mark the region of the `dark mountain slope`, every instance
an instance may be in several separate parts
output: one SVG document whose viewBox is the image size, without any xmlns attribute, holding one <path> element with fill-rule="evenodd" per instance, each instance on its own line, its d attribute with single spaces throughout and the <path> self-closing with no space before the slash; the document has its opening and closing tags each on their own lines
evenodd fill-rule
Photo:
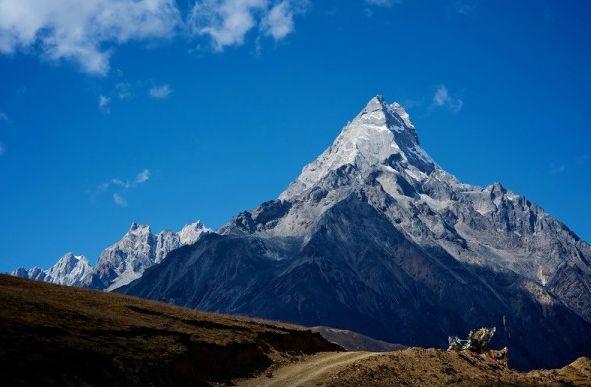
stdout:
<svg viewBox="0 0 591 387">
<path fill-rule="evenodd" d="M 591 325 L 560 303 L 542 306 L 523 287 L 531 286 L 512 272 L 503 273 L 459 262 L 442 250 L 426 250 L 410 242 L 359 194 L 351 196 L 325 212 L 311 236 L 289 260 L 270 260 L 269 256 L 282 255 L 284 251 L 276 251 L 267 240 L 251 236 L 219 235 L 206 236 L 199 243 L 175 251 L 158 267 L 147 271 L 142 279 L 121 290 L 143 297 L 168 301 L 193 308 L 235 314 L 255 316 L 313 326 L 321 322 L 326 325 L 361 332 L 375 338 L 406 345 L 445 347 L 450 334 L 465 334 L 471 328 L 486 325 L 502 326 L 503 315 L 507 317 L 511 336 L 512 364 L 520 368 L 527 368 L 534 364 L 549 367 L 565 364 L 581 355 L 588 354 L 591 347 L 590 331 Z M 501 330 L 497 344 L 503 344 L 506 338 Z"/>
</svg>

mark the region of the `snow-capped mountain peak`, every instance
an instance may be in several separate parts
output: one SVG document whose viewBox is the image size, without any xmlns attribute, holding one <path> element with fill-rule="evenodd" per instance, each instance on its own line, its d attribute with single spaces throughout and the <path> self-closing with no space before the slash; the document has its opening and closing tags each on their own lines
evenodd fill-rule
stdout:
<svg viewBox="0 0 591 387">
<path fill-rule="evenodd" d="M 331 173 L 338 173 L 339 169 L 345 166 L 351 166 L 353 171 L 348 171 L 347 175 L 357 175 L 361 180 L 381 166 L 392 167 L 394 163 L 415 171 L 420 174 L 428 174 L 438 168 L 430 156 L 421 148 L 415 128 L 406 110 L 399 103 L 387 104 L 381 95 L 371 99 L 364 108 L 352 121 L 348 123 L 330 147 L 326 150 L 314 161 L 306 166 L 298 178 L 279 198 L 284 200 L 306 191 Z"/>
<path fill-rule="evenodd" d="M 138 237 L 145 236 L 151 234 L 151 227 L 148 225 L 144 224 L 140 224 L 133 222 L 130 227 L 129 231 L 126 234 L 126 236 L 133 237 Z"/>
<path fill-rule="evenodd" d="M 86 257 L 82 255 L 75 255 L 71 252 L 68 252 L 61 258 L 58 261 L 54 266 L 47 271 L 47 275 L 51 278 L 54 283 L 65 285 L 73 285 L 81 281 L 86 277 L 90 275 L 92 271 L 92 267 Z"/>
<path fill-rule="evenodd" d="M 69 286 L 76 285 L 82 282 L 91 275 L 93 269 L 86 257 L 81 255 L 75 255 L 71 252 L 68 252 L 55 263 L 50 269 L 44 270 L 37 267 L 29 269 L 19 268 L 11 273 L 15 276 Z"/>
<path fill-rule="evenodd" d="M 181 245 L 186 245 L 195 243 L 200 237 L 203 233 L 212 232 L 212 230 L 204 226 L 201 221 L 197 220 L 197 221 L 191 224 L 184 226 L 178 233 L 180 240 Z"/>
</svg>

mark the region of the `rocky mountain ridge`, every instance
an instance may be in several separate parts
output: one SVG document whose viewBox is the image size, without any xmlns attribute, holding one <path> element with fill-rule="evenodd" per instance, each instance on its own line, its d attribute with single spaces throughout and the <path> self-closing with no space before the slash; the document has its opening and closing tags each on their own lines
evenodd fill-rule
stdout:
<svg viewBox="0 0 591 387">
<path fill-rule="evenodd" d="M 53 266 L 49 269 L 45 270 L 35 267 L 30 269 L 20 268 L 10 273 L 18 277 L 71 286 L 85 287 L 109 291 L 124 285 L 140 277 L 146 269 L 161 262 L 169 252 L 179 247 L 195 243 L 203 233 L 213 232 L 199 221 L 185 226 L 178 232 L 164 230 L 156 234 L 152 233 L 150 226 L 141 224 L 133 223 L 122 239 L 103 251 L 98 260 L 97 265 L 93 268 L 85 256 L 76 256 L 70 252 L 65 255 Z"/>
<path fill-rule="evenodd" d="M 322 325 L 355 331 L 379 339 L 411 346 L 446 346 L 447 335 L 465 335 L 470 328 L 487 325 L 501 326 L 507 320 L 507 328 L 497 336 L 501 343 L 508 339 L 514 363 L 518 368 L 555 367 L 591 352 L 591 247 L 540 207 L 496 183 L 484 188 L 463 184 L 439 166 L 420 146 L 417 132 L 407 112 L 398 104 L 387 104 L 379 95 L 372 100 L 343 130 L 332 145 L 307 167 L 277 200 L 266 202 L 253 210 L 240 213 L 219 230 L 200 239 L 198 243 L 172 251 L 164 262 L 146 271 L 142 277 L 119 290 L 126 293 L 204 310 L 262 317 L 313 326 Z"/>
</svg>

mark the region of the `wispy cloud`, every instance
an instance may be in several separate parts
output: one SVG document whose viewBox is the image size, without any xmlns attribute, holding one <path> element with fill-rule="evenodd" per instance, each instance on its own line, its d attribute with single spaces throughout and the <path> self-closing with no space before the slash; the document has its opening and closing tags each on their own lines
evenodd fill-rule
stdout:
<svg viewBox="0 0 591 387">
<path fill-rule="evenodd" d="M 468 15 L 472 14 L 476 7 L 476 3 L 475 0 L 456 0 L 454 4 L 454 8 L 456 12 L 462 15 Z"/>
<path fill-rule="evenodd" d="M 151 175 L 150 171 L 148 169 L 144 169 L 137 174 L 133 179 L 127 179 L 113 178 L 108 181 L 98 185 L 92 196 L 108 192 L 112 192 L 113 202 L 119 206 L 126 207 L 128 203 L 123 193 L 135 188 L 146 183 L 150 179 Z"/>
<path fill-rule="evenodd" d="M 113 193 L 113 202 L 117 205 L 121 207 L 127 207 L 128 205 L 127 201 L 126 200 L 121 194 L 117 193 Z"/>
<path fill-rule="evenodd" d="M 402 0 L 365 0 L 365 3 L 371 6 L 386 7 L 391 7 L 397 4 L 403 3 L 402 2 Z"/>
<path fill-rule="evenodd" d="M 26 86 L 22 86 L 17 89 L 15 93 L 16 97 L 22 98 L 23 97 L 27 94 L 27 88 Z"/>
<path fill-rule="evenodd" d="M 134 181 L 136 185 L 138 184 L 142 184 L 148 181 L 149 180 L 151 175 L 149 170 L 145 169 L 140 172 L 137 175 Z"/>
<path fill-rule="evenodd" d="M 572 171 L 578 169 L 576 168 L 585 167 L 589 159 L 589 154 L 581 154 L 568 160 L 563 160 L 559 163 L 554 162 L 550 164 L 548 172 L 553 175 L 558 175 L 563 173 L 567 171 Z"/>
<path fill-rule="evenodd" d="M 433 106 L 437 107 L 446 108 L 453 112 L 457 113 L 462 109 L 463 105 L 463 101 L 459 98 L 454 97 L 449 93 L 447 88 L 443 84 L 437 87 L 433 96 Z"/>
<path fill-rule="evenodd" d="M 129 99 L 133 96 L 132 89 L 131 85 L 129 83 L 125 82 L 120 82 L 115 85 L 115 91 L 117 95 L 120 100 L 125 100 Z"/>
<path fill-rule="evenodd" d="M 173 92 L 169 84 L 162 84 L 164 85 L 155 86 L 150 89 L 149 92 L 150 97 L 154 98 L 155 99 L 165 99 L 169 97 L 172 93 Z"/>
<path fill-rule="evenodd" d="M 556 164 L 552 163 L 550 166 L 549 173 L 554 175 L 561 174 L 565 172 L 567 168 L 565 164 Z"/>
<path fill-rule="evenodd" d="M 111 98 L 104 95 L 100 95 L 98 99 L 98 108 L 100 112 L 106 114 L 110 113 Z"/>
<path fill-rule="evenodd" d="M 224 47 L 242 45 L 247 34 L 257 26 L 264 35 L 270 36 L 275 40 L 281 40 L 294 31 L 294 15 L 305 12 L 309 2 L 305 0 L 283 0 L 279 1 L 259 0 L 203 0 L 195 4 L 190 13 L 188 20 L 188 26 L 193 34 L 210 37 L 215 51 L 223 51 Z"/>
<path fill-rule="evenodd" d="M 108 190 L 112 187 L 117 187 L 125 189 L 125 190 L 136 187 L 146 182 L 150 179 L 151 175 L 150 171 L 148 169 L 144 169 L 137 174 L 134 179 L 128 180 L 123 180 L 119 178 L 113 178 L 106 182 L 99 185 L 97 189 L 101 192 L 104 192 Z"/>
<path fill-rule="evenodd" d="M 10 122 L 9 118 L 6 113 L 2 112 L 0 112 L 0 123 L 8 123 Z"/>
<path fill-rule="evenodd" d="M 9 124 L 10 122 L 6 113 L 0 112 L 0 124 L 2 123 Z M 0 156 L 2 156 L 6 151 L 6 149 L 2 143 L 0 141 Z"/>
</svg>

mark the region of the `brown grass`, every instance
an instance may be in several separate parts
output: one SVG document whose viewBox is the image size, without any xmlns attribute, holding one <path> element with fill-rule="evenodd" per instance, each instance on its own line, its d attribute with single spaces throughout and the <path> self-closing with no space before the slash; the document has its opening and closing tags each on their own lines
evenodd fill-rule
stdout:
<svg viewBox="0 0 591 387">
<path fill-rule="evenodd" d="M 0 374 L 3 385 L 150 385 L 204 384 L 222 382 L 260 372 L 275 363 L 282 362 L 301 355 L 342 349 L 314 333 L 293 325 L 200 312 L 116 294 L 97 292 L 24 280 L 2 275 L 0 279 Z"/>
<path fill-rule="evenodd" d="M 442 386 L 448 385 L 469 386 L 561 386 L 578 385 L 591 386 L 591 361 L 586 358 L 580 358 L 562 369 L 552 370 L 536 370 L 524 373 L 505 368 L 492 361 L 470 352 L 463 352 L 459 353 L 433 349 L 410 348 L 380 356 L 371 357 L 357 362 L 337 372 L 325 376 L 323 383 L 329 386 Z"/>
</svg>

